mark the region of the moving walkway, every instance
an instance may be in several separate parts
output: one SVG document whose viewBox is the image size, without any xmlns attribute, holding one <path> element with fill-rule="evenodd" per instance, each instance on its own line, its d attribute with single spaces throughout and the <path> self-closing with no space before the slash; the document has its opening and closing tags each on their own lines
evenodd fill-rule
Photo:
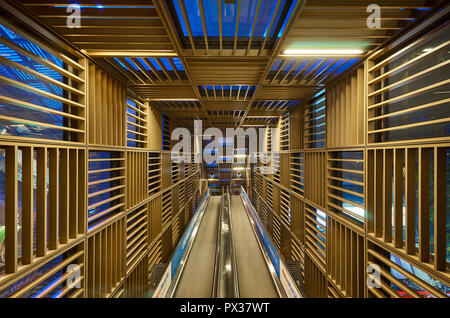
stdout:
<svg viewBox="0 0 450 318">
<path fill-rule="evenodd" d="M 230 195 L 229 188 L 225 188 L 221 196 L 213 196 L 208 189 L 189 226 L 174 253 L 153 295 L 154 298 L 257 298 L 302 297 L 301 293 L 264 229 L 243 188 L 240 195 Z"/>
</svg>

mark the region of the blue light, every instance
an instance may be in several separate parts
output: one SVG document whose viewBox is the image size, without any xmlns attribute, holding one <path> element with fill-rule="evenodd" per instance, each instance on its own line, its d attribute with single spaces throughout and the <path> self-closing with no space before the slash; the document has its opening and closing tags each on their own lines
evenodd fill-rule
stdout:
<svg viewBox="0 0 450 318">
<path fill-rule="evenodd" d="M 271 71 L 277 71 L 278 69 L 281 64 L 281 59 L 277 59 L 273 64 L 272 69 L 271 67 Z"/>
<path fill-rule="evenodd" d="M 334 63 L 334 59 L 329 59 L 316 70 L 315 74 L 321 74 L 333 61 Z"/>
<path fill-rule="evenodd" d="M 137 71 L 139 71 L 139 69 L 130 58 L 126 57 L 125 56 L 125 60 Z"/>
<path fill-rule="evenodd" d="M 250 37 L 253 31 L 254 37 L 267 36 L 268 27 L 278 0 L 265 0 L 261 3 L 258 16 L 255 16 L 257 3 L 257 0 L 242 1 L 239 16 L 238 37 Z M 220 35 L 218 1 L 199 0 L 195 1 L 191 0 L 183 0 L 190 25 L 193 37 L 203 37 L 204 33 L 198 3 L 198 1 L 203 1 L 204 13 L 207 31 L 207 35 L 211 37 L 216 37 Z M 237 6 L 234 2 L 225 4 L 223 0 L 220 0 L 222 5 L 222 10 L 221 14 L 222 22 L 222 33 L 223 37 L 234 37 L 236 32 Z M 188 36 L 187 28 L 182 13 L 178 0 L 172 0 L 184 36 Z M 288 0 L 282 0 L 277 11 L 269 36 L 273 36 L 277 25 L 280 21 L 281 15 Z M 297 0 L 295 0 L 291 7 L 287 17 L 291 14 Z M 281 32 L 285 29 L 286 22 L 280 30 Z M 256 18 L 256 23 L 253 25 Z"/>
<path fill-rule="evenodd" d="M 151 71 L 151 69 L 143 59 L 144 58 L 137 58 L 137 59 L 143 68 L 144 67 L 147 71 Z"/>
<path fill-rule="evenodd" d="M 155 59 L 156 58 L 149 58 L 149 59 L 152 64 L 156 69 L 156 70 L 161 71 L 162 71 L 162 69 L 160 65 L 159 65 Z"/>
<path fill-rule="evenodd" d="M 185 22 L 183 18 L 182 12 L 178 2 L 178 0 L 174 0 L 172 1 L 173 3 L 178 16 L 178 21 L 179 21 L 182 28 L 182 29 L 184 36 L 188 36 L 188 33 L 187 28 Z M 192 0 L 191 2 L 193 2 Z"/>
<path fill-rule="evenodd" d="M 125 69 L 128 71 L 130 70 L 120 61 L 120 60 L 115 57 L 113 59 L 117 62 Z"/>
<path fill-rule="evenodd" d="M 347 60 L 345 59 L 340 59 L 340 60 L 336 62 L 333 66 L 328 69 L 325 73 L 328 77 L 329 74 L 331 74 Z"/>
<path fill-rule="evenodd" d="M 49 83 L 17 69 L 6 65 L 0 65 L 0 75 L 52 94 L 59 96 L 63 96 L 63 89 L 53 84 Z M 7 85 L 2 85 L 2 92 L 3 95 L 54 110 L 63 111 L 63 104 L 60 102 L 29 91 Z M 61 116 L 40 111 L 27 109 L 26 111 L 20 106 L 15 106 L 8 103 L 2 103 L 1 107 L 2 115 L 5 113 L 13 113 L 19 119 L 31 120 L 60 126 L 64 125 Z M 5 46 L 0 44 L 0 55 L 27 68 L 38 72 L 60 82 L 63 82 L 63 76 L 57 72 Z M 61 140 L 65 138 L 59 130 L 44 128 L 38 125 L 11 125 L 7 122 L 4 126 L 6 133 L 10 135 L 17 135 L 35 138 L 41 138 Z M 64 63 L 59 59 L 43 50 L 38 46 L 30 42 L 2 25 L 0 25 L 0 36 L 7 39 L 26 50 L 62 68 Z"/>
<path fill-rule="evenodd" d="M 133 6 L 113 5 L 108 5 L 107 7 L 110 9 L 153 9 L 156 7 L 154 6 Z M 95 8 L 102 9 L 105 7 L 102 5 L 98 5 L 100 4 L 94 5 L 82 5 L 78 4 L 74 3 L 76 4 L 60 5 L 54 5 L 53 7 L 57 8 L 61 8 L 74 7 L 72 6 L 83 8 Z"/>
<path fill-rule="evenodd" d="M 319 59 L 315 61 L 306 72 L 306 74 L 308 74 L 319 64 L 317 63 L 321 63 L 323 59 Z"/>
<path fill-rule="evenodd" d="M 257 3 L 256 1 L 252 1 L 252 11 L 251 9 L 252 14 L 250 14 L 247 18 L 251 20 L 246 23 L 244 22 L 242 26 L 240 24 L 239 31 L 239 36 L 246 36 L 246 29 L 250 29 L 248 31 L 248 37 L 250 37 L 254 28 L 253 21 L 255 19 L 256 7 Z M 247 3 L 249 6 L 250 9 L 250 3 Z M 242 13 L 240 18 L 241 20 L 242 18 Z"/>
<path fill-rule="evenodd" d="M 352 66 L 357 62 L 360 60 L 358 59 L 352 59 L 348 61 L 339 68 L 335 74 L 336 75 L 338 75 L 342 73 L 346 70 L 350 68 Z"/>
<path fill-rule="evenodd" d="M 325 93 L 326 90 L 324 89 L 320 91 L 313 96 L 313 98 L 316 98 Z"/>
<path fill-rule="evenodd" d="M 289 19 L 292 14 L 293 11 L 296 5 L 298 0 L 294 0 L 291 4 L 291 6 L 283 24 L 281 28 L 277 37 L 280 38 L 282 35 Z"/>
<path fill-rule="evenodd" d="M 292 60 L 291 63 L 286 63 L 283 69 L 282 70 L 283 72 L 287 72 L 288 70 L 292 68 L 296 61 L 294 60 Z"/>
<path fill-rule="evenodd" d="M 167 58 L 161 58 L 161 60 L 167 70 L 172 71 L 173 71 L 173 67 L 172 66 L 169 62 Z"/>
<path fill-rule="evenodd" d="M 180 59 L 178 58 L 173 58 L 172 61 L 174 62 L 176 69 L 180 71 L 184 71 L 184 68 L 182 64 Z"/>
</svg>

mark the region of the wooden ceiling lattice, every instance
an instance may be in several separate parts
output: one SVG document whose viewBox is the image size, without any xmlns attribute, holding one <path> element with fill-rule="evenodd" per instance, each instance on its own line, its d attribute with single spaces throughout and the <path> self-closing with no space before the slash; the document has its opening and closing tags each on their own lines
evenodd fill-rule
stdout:
<svg viewBox="0 0 450 318">
<path fill-rule="evenodd" d="M 237 84 L 246 85 L 256 85 L 266 69 L 269 59 L 265 58 L 246 58 L 230 57 L 226 58 L 220 57 L 193 57 L 191 58 L 186 58 L 186 61 L 189 66 L 193 80 L 199 84 L 208 85 L 212 84 L 223 85 L 233 85 Z"/>
<path fill-rule="evenodd" d="M 252 110 L 258 110 L 271 112 L 274 111 L 284 112 L 293 109 L 301 103 L 301 101 L 289 100 L 262 100 L 264 101 L 258 100 L 260 101 L 254 101 L 251 107 Z"/>
<path fill-rule="evenodd" d="M 198 87 L 201 95 L 205 100 L 213 100 L 218 101 L 218 100 L 241 101 L 247 101 L 251 99 L 254 93 L 256 86 L 240 85 L 204 85 Z"/>
<path fill-rule="evenodd" d="M 128 80 L 130 85 L 178 85 L 189 84 L 189 82 L 185 70 L 180 61 L 179 58 L 165 57 L 115 57 L 113 58 L 105 58 L 106 61 L 113 66 L 116 70 L 125 75 Z"/>
<path fill-rule="evenodd" d="M 351 0 L 341 1 L 319 0 L 308 0 L 302 9 L 301 14 L 297 16 L 282 46 L 282 50 L 302 48 L 306 46 L 322 46 L 326 48 L 330 43 L 344 47 L 351 47 L 358 46 L 366 52 L 371 51 L 418 20 L 421 16 L 431 11 L 434 7 L 426 5 L 429 1 L 420 0 L 404 1 L 393 1 Z M 381 28 L 368 28 L 367 21 L 370 14 L 366 10 L 370 4 L 378 4 L 381 10 Z"/>
<path fill-rule="evenodd" d="M 383 0 L 377 2 L 381 9 L 381 28 L 371 30 L 367 25 L 367 7 L 374 1 L 368 0 L 238 0 L 234 1 L 214 0 L 139 0 L 128 1 L 102 0 L 58 0 L 51 2 L 40 0 L 7 0 L 20 5 L 67 40 L 93 57 L 96 61 L 138 93 L 171 115 L 184 121 L 197 118 L 206 118 L 211 123 L 229 124 L 234 127 L 239 120 L 241 125 L 258 125 L 274 119 L 302 104 L 306 97 L 322 89 L 328 83 L 345 72 L 366 55 L 397 34 L 434 11 L 443 2 L 438 0 L 409 0 L 405 1 Z M 355 48 L 364 51 L 360 56 L 288 56 L 285 50 L 300 49 L 325 49 L 332 47 Z M 76 2 L 81 8 L 81 28 L 72 29 L 67 26 L 67 7 Z"/>
<path fill-rule="evenodd" d="M 213 0 L 203 1 L 181 0 L 168 0 L 166 7 L 172 17 L 177 34 L 183 47 L 187 54 L 197 56 L 201 55 L 208 56 L 212 55 L 225 56 L 270 56 L 284 29 L 295 8 L 302 1 L 296 0 L 239 0 L 233 1 Z"/>
<path fill-rule="evenodd" d="M 112 0 L 80 0 L 76 1 L 64 0 L 57 0 L 52 2 L 36 0 L 18 1 L 31 13 L 75 45 L 81 49 L 85 49 L 90 55 L 115 54 L 122 55 L 126 52 L 147 52 L 162 51 L 168 53 L 175 53 L 174 47 L 163 24 L 153 1 L 149 0 L 118 1 Z M 67 23 L 68 12 L 67 7 L 73 4 L 78 4 L 80 8 L 81 18 L 80 28 L 70 28 Z"/>
<path fill-rule="evenodd" d="M 328 81 L 332 80 L 359 61 L 359 58 L 331 58 L 324 57 L 320 58 L 281 58 L 276 60 L 266 78 L 264 82 L 265 85 L 278 85 L 285 86 L 292 85 L 315 86 L 322 85 Z"/>
</svg>

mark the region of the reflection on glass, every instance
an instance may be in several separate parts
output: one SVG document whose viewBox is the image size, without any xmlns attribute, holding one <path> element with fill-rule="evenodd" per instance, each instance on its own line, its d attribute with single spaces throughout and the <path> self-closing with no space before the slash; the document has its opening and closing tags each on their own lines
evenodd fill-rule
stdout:
<svg viewBox="0 0 450 318">
<path fill-rule="evenodd" d="M 390 254 L 390 260 L 429 285 L 447 295 L 450 296 L 450 287 L 446 285 L 442 282 L 433 278 L 427 274 L 423 271 L 407 262 L 394 254 Z M 428 292 L 412 281 L 391 267 L 390 271 L 392 275 L 398 279 L 403 283 L 409 287 L 414 290 L 423 297 L 428 298 L 435 298 L 435 296 Z M 391 283 L 391 287 L 395 290 L 403 297 L 407 298 L 411 296 L 397 286 Z"/>
</svg>

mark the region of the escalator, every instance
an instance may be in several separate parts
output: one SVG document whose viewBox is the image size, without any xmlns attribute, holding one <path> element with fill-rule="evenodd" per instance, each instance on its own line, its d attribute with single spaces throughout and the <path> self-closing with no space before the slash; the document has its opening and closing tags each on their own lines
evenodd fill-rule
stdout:
<svg viewBox="0 0 450 318">
<path fill-rule="evenodd" d="M 265 261 L 263 253 L 260 247 L 244 207 L 240 195 L 233 195 L 231 198 L 231 209 L 233 226 L 232 226 L 235 243 L 235 247 L 237 262 L 237 269 L 239 284 L 240 297 L 245 298 L 277 298 L 280 296 L 277 290 L 268 267 Z"/>
<path fill-rule="evenodd" d="M 181 278 L 174 294 L 174 298 L 211 298 L 214 272 L 214 260 L 216 248 L 217 228 L 221 197 L 217 196 L 212 196 L 207 207 L 199 228 L 197 237 L 188 258 Z"/>
<path fill-rule="evenodd" d="M 205 196 L 180 242 L 153 297 L 196 298 L 261 298 L 302 297 L 284 264 L 259 221 L 243 189 L 241 195 L 230 195 L 228 189 L 224 189 L 222 196 L 211 196 L 209 191 Z"/>
</svg>

